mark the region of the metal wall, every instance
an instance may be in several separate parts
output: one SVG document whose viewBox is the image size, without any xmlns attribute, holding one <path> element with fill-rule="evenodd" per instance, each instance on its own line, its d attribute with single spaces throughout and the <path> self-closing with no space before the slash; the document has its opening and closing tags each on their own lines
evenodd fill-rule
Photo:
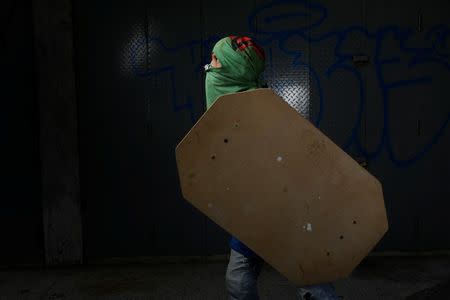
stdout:
<svg viewBox="0 0 450 300">
<path fill-rule="evenodd" d="M 355 1 L 304 1 L 229 0 L 226 4 L 212 1 L 85 1 L 76 1 L 75 16 L 79 95 L 81 194 L 83 201 L 85 254 L 88 259 L 161 255 L 205 255 L 227 253 L 227 234 L 182 199 L 176 169 L 174 151 L 175 146 L 205 110 L 202 65 L 208 62 L 212 46 L 221 36 L 240 34 L 253 36 L 264 46 L 267 56 L 267 69 L 264 76 L 269 85 L 287 101 L 356 159 L 366 164 L 370 172 L 382 181 L 391 229 L 377 249 L 382 250 L 433 250 L 450 248 L 450 220 L 445 216 L 450 207 L 449 168 L 449 128 L 450 111 L 448 83 L 450 78 L 450 22 L 445 13 L 449 11 L 448 0 L 426 2 L 365 0 Z"/>
<path fill-rule="evenodd" d="M 42 211 L 40 191 L 40 178 L 38 140 L 38 121 L 37 104 L 35 100 L 33 36 L 31 3 L 27 1 L 11 1 L 2 1 L 0 5 L 0 18 L 1 22 L 0 35 L 0 83 L 1 89 L 0 130 L 1 134 L 0 145 L 1 149 L 0 164 L 0 234 L 1 238 L 0 247 L 0 265 L 35 264 L 43 264 L 43 240 Z"/>
</svg>

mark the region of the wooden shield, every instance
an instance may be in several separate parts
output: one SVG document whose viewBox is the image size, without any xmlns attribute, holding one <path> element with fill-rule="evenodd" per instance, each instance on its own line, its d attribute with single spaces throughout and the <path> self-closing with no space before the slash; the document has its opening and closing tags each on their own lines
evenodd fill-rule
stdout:
<svg viewBox="0 0 450 300">
<path fill-rule="evenodd" d="M 219 225 L 243 242 L 293 283 L 301 285 L 333 281 L 348 275 L 371 250 L 387 231 L 388 225 L 381 184 L 376 179 L 308 121 L 299 114 L 269 88 L 221 96 L 200 119 L 175 149 L 183 197 Z"/>
</svg>

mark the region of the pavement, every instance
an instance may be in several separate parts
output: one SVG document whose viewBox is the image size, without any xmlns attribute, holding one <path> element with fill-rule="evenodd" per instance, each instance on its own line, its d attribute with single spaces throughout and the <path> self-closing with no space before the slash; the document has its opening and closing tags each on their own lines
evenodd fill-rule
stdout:
<svg viewBox="0 0 450 300">
<path fill-rule="evenodd" d="M 140 300 L 145 299 L 186 299 L 193 300 L 226 299 L 224 278 L 227 261 L 223 259 L 218 261 L 197 261 L 172 263 L 140 263 L 87 265 L 72 267 L 42 268 L 12 268 L 0 270 L 0 300 L 21 299 L 49 299 L 53 300 L 80 299 Z M 443 300 L 450 299 L 450 256 L 392 257 L 367 257 L 349 277 L 339 280 L 334 283 L 339 296 L 346 300 L 420 300 L 424 299 Z M 264 266 L 259 282 L 260 299 L 297 299 L 295 287 L 270 266 Z"/>
</svg>

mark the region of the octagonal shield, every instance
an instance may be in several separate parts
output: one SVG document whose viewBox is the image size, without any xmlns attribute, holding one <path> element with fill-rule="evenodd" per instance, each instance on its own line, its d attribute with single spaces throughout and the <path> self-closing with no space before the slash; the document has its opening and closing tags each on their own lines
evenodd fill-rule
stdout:
<svg viewBox="0 0 450 300">
<path fill-rule="evenodd" d="M 332 281 L 347 276 L 371 250 L 387 231 L 388 225 L 381 183 L 308 121 L 299 114 L 269 88 L 221 96 L 193 127 L 176 148 L 176 157 L 181 187 L 184 198 L 215 222 L 240 240 L 293 283 L 303 285 Z"/>
</svg>

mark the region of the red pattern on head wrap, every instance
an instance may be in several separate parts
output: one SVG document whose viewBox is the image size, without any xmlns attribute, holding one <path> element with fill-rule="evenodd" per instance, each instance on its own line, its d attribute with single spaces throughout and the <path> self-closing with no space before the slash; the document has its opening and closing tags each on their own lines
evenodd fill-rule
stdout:
<svg viewBox="0 0 450 300">
<path fill-rule="evenodd" d="M 242 51 L 246 49 L 251 47 L 257 54 L 262 60 L 265 60 L 265 53 L 262 47 L 261 47 L 249 37 L 245 36 L 231 36 L 229 37 L 232 41 L 232 43 L 233 49 Z"/>
</svg>

